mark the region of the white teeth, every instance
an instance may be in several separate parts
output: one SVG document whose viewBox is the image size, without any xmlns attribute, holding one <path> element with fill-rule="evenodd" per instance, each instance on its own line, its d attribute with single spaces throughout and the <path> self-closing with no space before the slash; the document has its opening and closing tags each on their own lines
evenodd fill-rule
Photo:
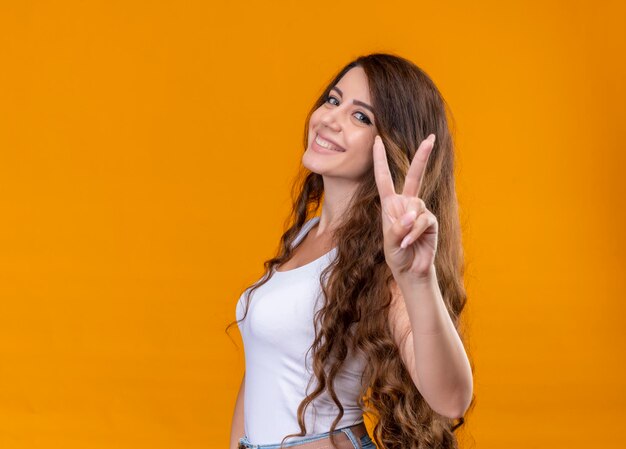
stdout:
<svg viewBox="0 0 626 449">
<path fill-rule="evenodd" d="M 340 152 L 342 152 L 343 151 L 338 149 L 328 142 L 322 139 L 321 137 L 317 136 L 316 135 L 315 142 L 317 143 L 321 146 L 325 148 Z"/>
</svg>

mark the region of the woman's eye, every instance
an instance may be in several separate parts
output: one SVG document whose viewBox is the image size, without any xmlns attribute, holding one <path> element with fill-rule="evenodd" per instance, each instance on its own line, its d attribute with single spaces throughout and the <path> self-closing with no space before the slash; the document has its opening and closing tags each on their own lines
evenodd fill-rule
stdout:
<svg viewBox="0 0 626 449">
<path fill-rule="evenodd" d="M 357 114 L 360 114 L 363 118 L 363 120 L 362 121 L 367 124 L 371 124 L 371 122 L 367 116 L 367 115 L 364 114 L 360 112 L 357 112 Z"/>
<path fill-rule="evenodd" d="M 337 100 L 334 96 L 331 96 L 329 95 L 326 100 L 328 102 L 330 102 L 332 99 Z"/>
<path fill-rule="evenodd" d="M 361 117 L 362 115 L 362 119 L 357 119 L 360 121 L 366 124 L 371 124 L 371 122 L 366 114 L 357 111 L 357 115 L 358 113 Z M 336 100 L 338 99 L 331 95 L 329 95 L 328 97 L 327 95 L 326 101 L 331 103 L 332 104 L 336 104 L 331 101 L 332 100 Z"/>
</svg>

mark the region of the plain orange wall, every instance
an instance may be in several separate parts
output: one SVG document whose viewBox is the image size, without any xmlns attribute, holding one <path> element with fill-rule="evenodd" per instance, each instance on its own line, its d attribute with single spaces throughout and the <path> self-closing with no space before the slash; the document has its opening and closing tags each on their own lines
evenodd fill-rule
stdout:
<svg viewBox="0 0 626 449">
<path fill-rule="evenodd" d="M 460 433 L 464 448 L 623 448 L 618 431 L 626 415 L 624 328 L 625 271 L 624 152 L 621 131 L 626 117 L 624 4 L 616 1 L 339 2 L 323 0 L 314 2 L 14 1 L 0 6 L 0 448 L 224 448 L 228 444 L 232 407 L 244 367 L 240 336 L 233 327 L 234 345 L 225 333 L 240 292 L 261 275 L 263 261 L 274 255 L 289 206 L 290 183 L 300 162 L 304 119 L 310 105 L 337 69 L 357 55 L 380 51 L 397 53 L 414 61 L 435 80 L 456 118 L 457 180 L 467 262 L 468 321 L 475 372 L 476 405 Z"/>
</svg>

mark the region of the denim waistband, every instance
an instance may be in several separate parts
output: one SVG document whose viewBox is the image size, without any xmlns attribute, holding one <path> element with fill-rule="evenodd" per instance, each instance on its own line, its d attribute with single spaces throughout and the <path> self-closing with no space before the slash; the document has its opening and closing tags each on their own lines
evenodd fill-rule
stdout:
<svg viewBox="0 0 626 449">
<path fill-rule="evenodd" d="M 248 439 L 246 435 L 239 439 L 238 449 L 274 449 L 287 448 L 301 445 L 329 437 L 331 433 L 330 431 L 319 434 L 308 435 L 298 440 L 289 442 L 289 438 L 281 447 L 281 443 L 273 444 L 252 444 Z M 335 430 L 333 434 L 343 432 L 351 442 L 355 449 L 360 449 L 360 444 L 359 439 L 350 428 L 364 423 L 363 422 Z"/>
</svg>

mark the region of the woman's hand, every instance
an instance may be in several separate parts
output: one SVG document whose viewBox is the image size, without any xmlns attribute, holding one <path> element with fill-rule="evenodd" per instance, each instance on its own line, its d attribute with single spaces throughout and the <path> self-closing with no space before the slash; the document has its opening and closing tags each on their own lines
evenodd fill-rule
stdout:
<svg viewBox="0 0 626 449">
<path fill-rule="evenodd" d="M 396 194 L 387 160 L 385 148 L 381 138 L 377 134 L 373 148 L 374 174 L 381 202 L 382 214 L 382 225 L 384 237 L 384 252 L 386 261 L 396 279 L 402 278 L 419 281 L 427 279 L 434 274 L 434 260 L 437 246 L 438 224 L 436 217 L 426 209 L 425 204 L 417 195 L 420 190 L 423 176 L 428 159 L 434 145 L 435 135 L 431 134 L 420 145 L 414 157 L 407 174 L 402 194 Z"/>
</svg>

